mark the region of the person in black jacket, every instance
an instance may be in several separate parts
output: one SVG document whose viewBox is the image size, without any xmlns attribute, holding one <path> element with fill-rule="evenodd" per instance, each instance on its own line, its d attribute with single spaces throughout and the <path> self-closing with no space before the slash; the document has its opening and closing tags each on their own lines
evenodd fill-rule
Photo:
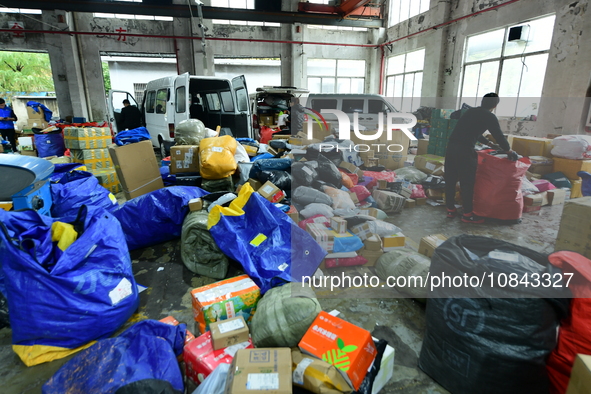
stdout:
<svg viewBox="0 0 591 394">
<path fill-rule="evenodd" d="M 457 211 L 455 207 L 456 182 L 460 181 L 461 194 L 463 205 L 463 214 L 461 220 L 468 223 L 483 223 L 484 219 L 473 214 L 473 197 L 477 166 L 477 154 L 474 148 L 477 141 L 491 146 L 491 142 L 484 137 L 483 133 L 488 130 L 499 144 L 500 148 L 508 154 L 508 159 L 517 160 L 517 154 L 510 147 L 500 128 L 497 118 L 491 111 L 498 105 L 500 100 L 497 94 L 489 93 L 484 96 L 480 107 L 470 108 L 460 118 L 449 139 L 445 160 L 445 195 L 448 218 L 453 218 L 457 216 Z"/>
<path fill-rule="evenodd" d="M 122 101 L 124 106 L 121 110 L 121 118 L 122 130 L 130 129 L 129 130 L 141 127 L 141 123 L 142 117 L 140 110 L 135 106 L 130 105 L 130 101 L 126 99 Z"/>
</svg>

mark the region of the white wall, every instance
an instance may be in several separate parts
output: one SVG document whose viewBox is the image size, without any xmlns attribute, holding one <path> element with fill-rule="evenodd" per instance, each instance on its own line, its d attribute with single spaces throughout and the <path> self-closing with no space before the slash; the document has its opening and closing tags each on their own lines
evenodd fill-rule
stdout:
<svg viewBox="0 0 591 394">
<path fill-rule="evenodd" d="M 138 58 L 122 58 L 118 59 L 111 57 L 109 58 L 103 57 L 103 61 L 107 61 L 109 65 L 109 69 L 111 80 L 111 88 L 115 90 L 121 90 L 129 92 L 134 96 L 134 83 L 146 83 L 152 80 L 173 75 L 177 75 L 176 63 L 174 59 Z"/>
</svg>

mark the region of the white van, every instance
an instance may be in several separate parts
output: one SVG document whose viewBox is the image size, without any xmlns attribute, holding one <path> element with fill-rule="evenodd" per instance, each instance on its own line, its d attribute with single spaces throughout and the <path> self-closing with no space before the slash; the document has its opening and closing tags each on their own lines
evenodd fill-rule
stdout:
<svg viewBox="0 0 591 394">
<path fill-rule="evenodd" d="M 295 87 L 281 86 L 264 86 L 256 89 L 256 93 L 250 94 L 251 108 L 254 132 L 257 136 L 261 126 L 265 126 L 276 127 L 280 125 L 279 113 L 290 109 L 290 102 L 293 97 L 299 97 L 303 94 L 308 94 L 308 90 Z"/>
<path fill-rule="evenodd" d="M 376 130 L 378 127 L 378 115 L 380 112 L 384 114 L 391 112 L 399 112 L 392 104 L 388 102 L 384 96 L 376 94 L 337 94 L 328 93 L 324 94 L 310 94 L 303 105 L 319 112 L 323 109 L 330 109 L 339 110 L 347 114 L 353 126 L 353 114 L 358 113 L 359 125 L 364 127 L 369 130 Z M 336 115 L 332 114 L 322 114 L 326 121 L 333 122 L 337 121 Z"/>
<path fill-rule="evenodd" d="M 238 138 L 242 137 L 253 138 L 251 114 L 249 106 L 249 97 L 244 76 L 239 76 L 230 80 L 216 77 L 194 76 L 185 73 L 181 75 L 166 77 L 148 82 L 140 109 L 144 119 L 144 124 L 150 134 L 153 146 L 159 147 L 162 157 L 167 156 L 170 148 L 174 143 L 174 136 L 176 127 L 181 121 L 193 118 L 201 120 L 207 128 L 214 129 L 221 125 L 221 134 L 228 134 Z M 118 132 L 117 124 L 122 100 L 127 97 L 133 106 L 136 101 L 129 92 L 111 91 L 108 99 L 114 131 Z"/>
</svg>

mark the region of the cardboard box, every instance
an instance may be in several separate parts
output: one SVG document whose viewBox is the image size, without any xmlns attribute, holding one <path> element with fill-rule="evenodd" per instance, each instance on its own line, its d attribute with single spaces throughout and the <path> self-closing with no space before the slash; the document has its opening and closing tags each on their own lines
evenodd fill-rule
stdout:
<svg viewBox="0 0 591 394">
<path fill-rule="evenodd" d="M 70 149 L 71 156 L 74 160 L 87 161 L 98 159 L 99 160 L 110 159 L 109 151 L 105 148 L 98 149 Z"/>
<path fill-rule="evenodd" d="M 260 297 L 260 289 L 252 280 L 247 274 L 235 277 L 216 282 L 212 284 L 197 288 L 191 291 L 193 313 L 200 332 L 204 333 L 209 330 L 209 325 L 214 322 L 228 319 L 242 315 L 246 321 L 250 320 L 256 309 L 256 306 Z"/>
<path fill-rule="evenodd" d="M 420 242 L 418 252 L 430 258 L 431 258 L 435 249 L 440 245 L 448 239 L 443 234 L 436 234 L 423 237 Z"/>
<path fill-rule="evenodd" d="M 540 211 L 541 210 L 541 206 L 540 205 L 536 206 L 530 206 L 524 205 L 522 212 L 524 213 L 528 213 Z"/>
<path fill-rule="evenodd" d="M 363 171 L 354 165 L 350 163 L 343 161 L 339 164 L 339 167 L 344 169 L 350 173 L 358 175 L 359 178 L 363 177 Z"/>
<path fill-rule="evenodd" d="M 591 160 L 574 160 L 555 157 L 554 162 L 553 172 L 562 172 L 567 178 L 572 179 L 580 179 L 576 172 L 582 171 L 591 172 Z"/>
<path fill-rule="evenodd" d="M 370 237 L 374 235 L 372 230 L 367 222 L 365 222 L 365 223 L 354 226 L 350 230 L 363 241 Z"/>
<path fill-rule="evenodd" d="M 383 190 L 389 190 L 388 185 L 388 181 L 383 179 L 379 179 L 378 182 L 378 189 Z"/>
<path fill-rule="evenodd" d="M 246 342 L 241 343 L 225 349 L 215 350 L 213 348 L 210 332 L 206 332 L 188 343 L 184 348 L 183 355 L 183 359 L 185 363 L 186 372 L 186 376 L 195 383 L 200 384 L 208 376 L 212 373 L 215 368 L 221 364 L 231 364 L 236 352 L 241 349 L 246 349 L 254 347 L 250 339 Z"/>
<path fill-rule="evenodd" d="M 295 207 L 296 206 L 290 206 L 290 208 L 287 212 L 287 214 L 295 223 L 299 223 L 300 219 L 299 217 L 299 213 Z"/>
<path fill-rule="evenodd" d="M 378 160 L 378 165 L 383 165 L 386 169 L 390 170 L 394 170 L 405 167 L 404 164 L 407 160 L 407 155 L 405 154 L 384 152 L 380 153 L 375 151 L 374 154 Z M 403 152 L 406 153 L 408 149 L 407 146 Z"/>
<path fill-rule="evenodd" d="M 347 232 L 347 221 L 341 217 L 335 217 L 337 216 L 330 218 L 330 226 L 333 230 L 339 234 L 343 234 Z"/>
<path fill-rule="evenodd" d="M 552 139 L 562 136 L 562 134 L 558 134 L 550 133 L 551 134 L 547 134 L 546 138 L 551 139 Z"/>
<path fill-rule="evenodd" d="M 442 176 L 444 173 L 444 168 L 445 158 L 441 156 L 438 156 L 430 154 L 424 155 L 419 155 L 415 157 L 414 164 L 415 167 L 425 173 L 433 175 Z"/>
<path fill-rule="evenodd" d="M 583 197 L 582 190 L 582 182 L 581 178 L 577 178 L 579 179 L 568 179 L 571 183 L 571 190 L 570 197 L 571 199 Z"/>
<path fill-rule="evenodd" d="M 589 355 L 577 354 L 571 373 L 569 383 L 567 389 L 566 394 L 589 394 L 591 387 L 591 356 Z"/>
<path fill-rule="evenodd" d="M 38 157 L 36 156 L 38 156 L 37 150 L 25 150 L 20 152 L 21 155 L 30 156 Z"/>
<path fill-rule="evenodd" d="M 174 326 L 178 326 L 180 323 L 172 316 L 168 316 L 164 318 L 159 320 L 161 322 L 170 325 Z M 187 328 L 185 338 L 185 345 L 189 343 L 191 341 L 195 339 L 195 337 Z M 182 357 L 182 356 L 183 355 L 179 356 Z"/>
<path fill-rule="evenodd" d="M 367 209 L 362 209 L 358 212 L 360 212 L 360 215 L 364 215 L 369 216 L 376 218 L 378 217 L 378 210 L 375 208 L 369 208 Z"/>
<path fill-rule="evenodd" d="M 429 141 L 428 139 L 419 139 L 417 143 L 418 145 L 417 151 L 417 155 L 424 155 L 428 153 L 427 150 L 428 149 Z"/>
<path fill-rule="evenodd" d="M 305 355 L 297 349 L 292 349 L 292 371 L 293 385 L 304 388 L 306 390 L 318 393 L 334 394 L 343 392 L 350 393 L 353 389 L 340 373 L 335 366 L 315 357 Z"/>
<path fill-rule="evenodd" d="M 337 367 L 354 389 L 358 390 L 369 368 L 376 356 L 377 350 L 369 332 L 344 320 L 321 311 L 301 340 L 298 346 L 303 352 L 325 360 Z"/>
<path fill-rule="evenodd" d="M 576 252 L 588 258 L 591 258 L 591 197 L 584 197 L 580 198 L 574 199 L 565 202 L 556 242 L 555 251 L 568 250 Z"/>
<path fill-rule="evenodd" d="M 252 187 L 254 191 L 258 191 L 262 185 L 262 184 L 260 181 L 250 178 L 249 177 L 248 182 Z"/>
<path fill-rule="evenodd" d="M 541 156 L 530 156 L 531 165 L 528 171 L 533 174 L 543 175 L 555 172 L 553 169 L 554 161 L 553 159 Z"/>
<path fill-rule="evenodd" d="M 410 143 L 410 139 L 400 130 L 394 130 L 390 133 L 384 131 L 379 138 L 370 141 L 366 140 L 361 140 L 355 133 L 351 133 L 351 140 L 357 145 L 364 145 L 370 148 L 368 152 L 359 155 L 365 161 L 367 157 L 373 157 L 379 159 L 379 164 L 384 165 L 387 169 L 394 170 L 403 167 L 407 158 L 407 154 Z M 376 130 L 363 130 L 360 134 L 371 135 L 376 135 Z M 373 156 L 369 153 L 373 151 Z M 389 133 L 391 138 L 387 137 Z"/>
<path fill-rule="evenodd" d="M 200 163 L 198 154 L 199 150 L 199 145 L 175 145 L 170 148 L 170 174 L 200 172 Z"/>
<path fill-rule="evenodd" d="M 416 203 L 417 206 L 426 205 L 427 201 L 427 198 L 417 198 L 415 199 Z"/>
<path fill-rule="evenodd" d="M 363 265 L 366 267 L 373 267 L 376 265 L 377 261 L 384 253 L 382 250 L 369 250 L 365 248 L 360 249 L 357 254 L 363 257 L 367 260 L 367 263 Z"/>
<path fill-rule="evenodd" d="M 406 238 L 403 233 L 399 233 L 391 235 L 383 237 L 382 236 L 383 244 L 383 250 L 384 252 L 388 252 L 396 249 L 405 246 Z"/>
<path fill-rule="evenodd" d="M 32 107 L 28 106 L 26 107 L 27 111 L 27 116 L 29 120 L 45 119 L 44 111 L 42 108 L 38 108 L 38 111 L 40 112 L 35 111 Z"/>
<path fill-rule="evenodd" d="M 99 170 L 110 169 L 114 168 L 112 159 L 110 157 L 99 159 L 80 159 L 72 156 L 72 161 L 86 166 L 87 170 Z"/>
<path fill-rule="evenodd" d="M 553 189 L 546 192 L 547 193 L 547 197 L 548 205 L 557 205 L 562 204 L 565 202 L 566 198 L 566 190 L 562 189 Z"/>
<path fill-rule="evenodd" d="M 275 203 L 279 202 L 285 198 L 285 193 L 279 189 L 276 185 L 269 181 L 268 181 L 260 187 L 257 191 L 260 194 L 266 199 L 271 202 Z"/>
<path fill-rule="evenodd" d="M 274 149 L 269 146 L 267 148 L 267 153 L 268 153 L 274 156 L 276 156 L 280 153 L 278 151 Z"/>
<path fill-rule="evenodd" d="M 379 235 L 375 234 L 373 234 L 373 235 L 367 238 L 363 241 L 364 245 L 364 248 L 369 251 L 381 251 L 382 249 L 382 240 Z"/>
<path fill-rule="evenodd" d="M 372 196 L 375 200 L 379 209 L 380 209 L 387 213 L 395 213 L 400 212 L 404 208 L 404 204 L 407 199 L 394 192 L 379 190 L 373 190 Z"/>
<path fill-rule="evenodd" d="M 27 150 L 31 151 L 34 150 L 34 146 L 33 137 L 18 137 L 17 142 L 18 140 L 18 150 L 21 151 Z"/>
<path fill-rule="evenodd" d="M 52 157 L 46 157 L 45 159 L 50 161 L 55 164 L 63 164 L 72 163 L 72 161 L 71 157 L 67 156 L 63 156 L 59 157 L 55 156 L 50 156 Z M 116 174 L 115 172 L 115 176 L 116 178 Z M 113 171 L 115 171 L 114 168 Z"/>
<path fill-rule="evenodd" d="M 255 394 L 259 393 L 292 394 L 292 367 L 291 350 L 288 348 L 258 348 L 256 349 L 242 349 L 237 352 L 227 377 L 224 394 Z"/>
<path fill-rule="evenodd" d="M 120 193 L 122 189 L 115 169 L 113 168 L 106 168 L 108 169 L 89 170 L 98 180 L 100 185 L 104 187 L 114 194 Z"/>
<path fill-rule="evenodd" d="M 154 152 L 151 141 L 148 140 L 121 146 L 110 145 L 109 152 L 115 166 L 119 180 L 123 189 L 126 199 L 130 199 L 164 187 L 158 164 Z"/>
<path fill-rule="evenodd" d="M 524 196 L 524 206 L 532 207 L 543 206 L 548 205 L 547 192 L 541 192 L 543 193 L 538 193 L 526 196 Z"/>
<path fill-rule="evenodd" d="M 411 208 L 416 207 L 416 201 L 412 199 L 408 199 L 407 197 L 404 207 L 405 208 Z"/>
<path fill-rule="evenodd" d="M 217 322 L 210 323 L 210 329 L 212 341 L 213 349 L 218 350 L 244 342 L 248 341 L 250 337 L 249 333 L 249 329 L 243 317 L 238 315 L 237 317 Z"/>
<path fill-rule="evenodd" d="M 358 197 L 356 193 L 352 192 L 348 192 L 349 195 L 354 204 L 358 204 L 360 203 Z"/>
<path fill-rule="evenodd" d="M 440 189 L 426 189 L 425 191 L 427 198 L 434 200 L 442 200 L 444 197 L 444 189 L 442 188 Z"/>
<path fill-rule="evenodd" d="M 553 147 L 551 139 L 542 138 L 536 137 L 518 136 L 514 136 L 511 148 L 519 154 L 528 157 L 533 156 L 537 156 L 552 157 L 551 152 Z"/>
<path fill-rule="evenodd" d="M 203 200 L 200 198 L 195 198 L 190 200 L 189 199 L 188 205 L 189 209 L 191 212 L 203 210 Z"/>
<path fill-rule="evenodd" d="M 374 157 L 370 157 L 372 158 L 367 158 L 364 163 L 366 167 L 375 167 L 379 165 L 379 159 Z"/>
<path fill-rule="evenodd" d="M 248 145 L 243 145 L 247 153 L 250 157 L 252 157 L 256 156 L 258 152 L 258 148 L 254 146 Z"/>
<path fill-rule="evenodd" d="M 49 125 L 45 120 L 41 119 L 29 119 L 27 122 L 27 126 L 26 128 L 30 129 L 34 128 L 43 129 L 47 128 Z"/>
<path fill-rule="evenodd" d="M 334 248 L 334 236 L 330 230 L 326 228 L 323 224 L 317 223 L 308 223 L 306 226 L 306 230 L 314 239 L 320 246 L 323 249 L 328 252 L 332 252 Z"/>
<path fill-rule="evenodd" d="M 96 149 L 107 148 L 112 142 L 111 132 L 109 128 L 89 127 L 82 128 L 74 127 L 67 127 L 63 129 L 64 137 L 64 141 L 66 148 L 73 149 Z"/>
</svg>

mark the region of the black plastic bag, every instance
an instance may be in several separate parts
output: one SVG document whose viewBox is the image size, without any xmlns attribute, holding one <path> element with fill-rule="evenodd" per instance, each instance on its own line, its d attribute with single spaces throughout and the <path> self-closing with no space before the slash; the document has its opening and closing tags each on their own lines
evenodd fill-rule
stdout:
<svg viewBox="0 0 591 394">
<path fill-rule="evenodd" d="M 373 389 L 373 385 L 374 381 L 380 370 L 382 358 L 387 346 L 387 341 L 382 339 L 377 341 L 375 339 L 374 343 L 377 349 L 377 354 L 372 365 L 366 375 L 359 389 L 352 394 L 371 394 Z"/>
<path fill-rule="evenodd" d="M 311 166 L 304 163 L 299 162 L 292 164 L 291 171 L 293 183 L 299 186 L 311 186 L 313 182 L 318 176 L 318 174 L 315 168 Z"/>
<path fill-rule="evenodd" d="M 261 171 L 258 175 L 258 180 L 263 184 L 268 181 L 272 182 L 275 186 L 289 194 L 291 194 L 291 188 L 292 178 L 290 173 L 285 171 L 270 170 Z"/>
<path fill-rule="evenodd" d="M 271 140 L 268 145 L 272 148 L 276 150 L 281 150 L 279 149 L 285 150 L 287 149 L 287 145 L 286 140 L 278 139 L 276 140 Z"/>
<path fill-rule="evenodd" d="M 561 319 L 567 315 L 570 292 L 564 288 L 544 289 L 517 283 L 502 288 L 497 280 L 513 273 L 521 280 L 524 273 L 547 273 L 552 276 L 560 271 L 548 262 L 547 256 L 523 247 L 487 237 L 460 235 L 450 239 L 437 248 L 433 256 L 429 274 L 433 277 L 450 277 L 485 278 L 483 286 L 468 287 L 448 285 L 429 290 L 426 313 L 426 330 L 418 366 L 445 388 L 456 394 L 467 393 L 549 393 L 549 383 L 545 362 L 556 343 L 556 330 Z M 493 274 L 494 286 L 490 285 L 489 274 Z"/>
<path fill-rule="evenodd" d="M 293 191 L 292 196 L 292 201 L 302 206 L 305 206 L 312 203 L 321 203 L 327 205 L 331 207 L 333 202 L 331 197 L 324 193 L 318 190 L 313 189 L 312 187 L 301 186 Z"/>
<path fill-rule="evenodd" d="M 342 186 L 342 176 L 336 165 L 331 161 L 324 156 L 319 154 L 318 159 L 318 170 L 317 168 L 318 177 L 317 179 L 328 184 L 336 189 L 340 189 Z"/>
<path fill-rule="evenodd" d="M 305 158 L 310 161 L 314 160 L 318 160 L 318 156 L 323 156 L 332 162 L 336 165 L 339 165 L 342 160 L 342 153 L 338 151 L 336 146 L 329 146 L 325 144 L 313 144 L 308 146 L 306 151 Z"/>
<path fill-rule="evenodd" d="M 256 160 L 253 165 L 250 171 L 249 177 L 254 179 L 258 179 L 258 174 L 262 171 L 276 170 L 281 171 L 289 171 L 292 164 L 292 160 L 288 158 L 278 159 L 272 158 L 270 159 L 264 159 Z"/>
</svg>

